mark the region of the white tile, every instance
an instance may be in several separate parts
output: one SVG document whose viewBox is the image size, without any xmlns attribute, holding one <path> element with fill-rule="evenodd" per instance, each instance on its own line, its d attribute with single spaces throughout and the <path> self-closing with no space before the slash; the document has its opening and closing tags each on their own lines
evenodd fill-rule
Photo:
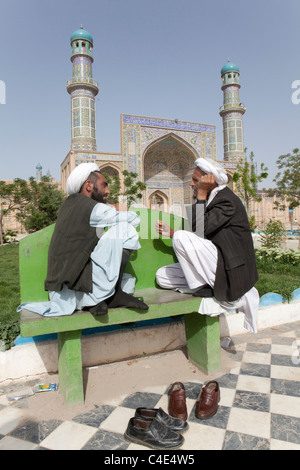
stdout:
<svg viewBox="0 0 300 470">
<path fill-rule="evenodd" d="M 253 336 L 253 340 L 249 341 L 250 342 L 262 344 L 272 344 L 272 339 L 270 338 L 265 338 L 267 337 L 257 339 L 254 337 Z"/>
<path fill-rule="evenodd" d="M 40 443 L 40 446 L 52 450 L 77 450 L 81 449 L 92 436 L 97 432 L 97 428 L 81 424 L 71 421 L 65 421 Z"/>
<path fill-rule="evenodd" d="M 232 389 L 220 387 L 220 401 L 219 405 L 222 406 L 231 407 L 233 403 L 235 395 L 235 389 Z"/>
<path fill-rule="evenodd" d="M 190 414 L 197 400 L 187 398 L 186 401 L 186 403 L 188 415 Z"/>
<path fill-rule="evenodd" d="M 253 392 L 269 394 L 270 392 L 270 379 L 264 377 L 252 376 L 241 374 L 238 378 L 236 389 L 239 390 L 244 390 Z"/>
<path fill-rule="evenodd" d="M 0 398 L 0 405 L 7 406 L 11 405 L 10 404 L 10 403 L 5 395 L 1 395 Z"/>
<path fill-rule="evenodd" d="M 248 351 L 245 351 L 244 355 L 243 356 L 243 362 L 259 364 L 265 364 L 269 365 L 271 361 L 271 354 L 269 353 L 264 353 Z"/>
<path fill-rule="evenodd" d="M 101 423 L 100 428 L 104 430 L 123 434 L 127 427 L 130 418 L 134 416 L 136 410 L 124 407 L 117 407 L 108 417 L 108 418 Z"/>
<path fill-rule="evenodd" d="M 274 439 L 271 439 L 270 442 L 270 450 L 300 450 L 300 445 L 298 444 L 288 442 Z"/>
<path fill-rule="evenodd" d="M 283 337 L 287 337 L 296 338 L 296 331 L 294 330 L 289 331 L 284 333 L 282 333 L 277 336 Z"/>
<path fill-rule="evenodd" d="M 276 354 L 287 355 L 291 356 L 295 349 L 296 348 L 291 345 L 287 345 L 273 344 L 271 348 L 271 350 L 272 354 Z"/>
<path fill-rule="evenodd" d="M 4 435 L 7 434 L 13 430 L 22 422 L 25 417 L 25 413 L 21 409 L 12 407 L 7 407 L 2 410 L 0 410 L 0 434 Z"/>
<path fill-rule="evenodd" d="M 164 394 L 166 391 L 168 387 L 168 385 L 158 385 L 156 386 L 151 386 L 143 388 L 143 393 L 149 393 Z"/>
<path fill-rule="evenodd" d="M 300 381 L 300 367 L 290 367 L 278 365 L 271 365 L 271 378 L 275 378 L 289 380 Z"/>
<path fill-rule="evenodd" d="M 129 451 L 142 450 L 146 451 L 144 450 L 149 450 L 149 447 L 140 445 L 141 444 L 132 443 L 130 444 L 129 445 L 127 449 Z M 127 442 L 129 442 L 128 440 Z"/>
<path fill-rule="evenodd" d="M 37 444 L 33 443 L 11 436 L 5 436 L 4 438 L 0 440 L 0 451 L 3 450 L 32 450 L 36 448 Z"/>
<path fill-rule="evenodd" d="M 168 412 L 168 395 L 164 394 L 161 398 L 156 405 L 156 409 L 157 408 L 161 407 L 167 414 Z"/>
<path fill-rule="evenodd" d="M 270 414 L 268 413 L 238 408 L 233 407 L 230 412 L 229 418 L 227 426 L 227 430 L 248 434 L 255 436 L 270 439 Z"/>
<path fill-rule="evenodd" d="M 238 365 L 230 370 L 230 373 L 235 375 L 239 375 L 240 372 L 241 364 L 238 364 Z"/>
<path fill-rule="evenodd" d="M 223 429 L 195 423 L 189 423 L 189 429 L 184 435 L 185 441 L 183 445 L 180 449 L 185 450 L 221 450 L 222 448 L 225 435 L 225 430 Z"/>
<path fill-rule="evenodd" d="M 300 398 L 286 395 L 271 394 L 270 401 L 270 412 L 273 413 L 279 414 L 296 417 L 296 418 L 300 418 Z"/>
</svg>

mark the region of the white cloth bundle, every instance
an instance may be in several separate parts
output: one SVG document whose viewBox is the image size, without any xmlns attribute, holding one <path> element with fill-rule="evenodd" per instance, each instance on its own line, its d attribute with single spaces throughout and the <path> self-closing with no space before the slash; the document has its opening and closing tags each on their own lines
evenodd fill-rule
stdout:
<svg viewBox="0 0 300 470">
<path fill-rule="evenodd" d="M 66 186 L 66 190 L 68 194 L 69 195 L 79 193 L 80 189 L 85 181 L 86 181 L 91 172 L 95 171 L 99 171 L 99 166 L 95 163 L 83 163 L 79 165 L 72 171 L 67 180 Z"/>
<path fill-rule="evenodd" d="M 213 174 L 216 178 L 216 183 L 219 185 L 224 185 L 228 183 L 228 178 L 225 169 L 215 161 L 207 158 L 200 158 L 195 161 L 195 165 L 205 173 L 208 174 Z"/>
</svg>

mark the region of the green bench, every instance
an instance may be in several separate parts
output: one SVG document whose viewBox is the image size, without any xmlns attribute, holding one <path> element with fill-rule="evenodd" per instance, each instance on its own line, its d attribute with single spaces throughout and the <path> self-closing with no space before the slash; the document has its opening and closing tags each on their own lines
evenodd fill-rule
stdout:
<svg viewBox="0 0 300 470">
<path fill-rule="evenodd" d="M 159 267 L 177 262 L 172 246 L 172 240 L 158 235 L 155 230 L 155 222 L 159 219 L 164 221 L 176 229 L 181 229 L 183 225 L 183 219 L 166 213 L 145 209 L 135 210 L 140 215 L 141 223 L 139 228 L 141 249 L 131 255 L 131 259 L 125 270 L 137 278 L 135 296 L 143 297 L 144 301 L 150 306 L 147 312 L 133 309 L 117 308 L 109 310 L 107 315 L 95 317 L 89 312 L 77 311 L 70 316 L 50 317 L 44 317 L 24 309 L 21 311 L 20 320 L 21 337 L 30 337 L 57 333 L 58 343 L 58 357 L 59 389 L 66 404 L 84 403 L 81 349 L 81 336 L 82 330 L 111 325 L 116 325 L 184 315 L 188 356 L 192 362 L 207 373 L 218 370 L 220 366 L 220 346 L 219 317 L 213 317 L 197 314 L 200 299 L 193 296 L 159 288 L 155 281 L 155 273 Z M 20 241 L 20 276 L 21 302 L 35 302 L 48 300 L 48 294 L 44 289 L 44 281 L 46 276 L 48 248 L 54 228 L 54 224 L 44 229 L 28 236 Z"/>
</svg>

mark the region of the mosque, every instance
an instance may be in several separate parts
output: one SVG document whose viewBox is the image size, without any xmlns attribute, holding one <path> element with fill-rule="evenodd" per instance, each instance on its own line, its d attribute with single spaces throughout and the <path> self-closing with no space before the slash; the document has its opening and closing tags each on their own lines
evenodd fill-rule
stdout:
<svg viewBox="0 0 300 470">
<path fill-rule="evenodd" d="M 85 162 L 96 162 L 100 170 L 111 176 L 118 175 L 122 183 L 124 169 L 138 174 L 140 180 L 144 181 L 147 187 L 142 202 L 145 207 L 154 207 L 182 215 L 183 205 L 192 202 L 192 193 L 189 185 L 194 168 L 194 162 L 198 157 L 217 159 L 216 146 L 216 129 L 215 125 L 152 117 L 125 114 L 121 114 L 121 153 L 104 153 L 97 150 L 95 120 L 95 98 L 99 91 L 98 83 L 94 80 L 92 72 L 93 56 L 93 37 L 81 27 L 71 35 L 71 60 L 73 67 L 72 77 L 67 83 L 67 90 L 71 98 L 71 148 L 61 165 L 61 189 L 66 190 L 66 181 L 71 171 L 79 164 Z M 223 104 L 219 112 L 223 122 L 224 140 L 224 160 L 220 162 L 225 168 L 230 180 L 237 163 L 243 156 L 243 115 L 247 109 L 239 100 L 239 67 L 228 61 L 221 70 Z"/>
<path fill-rule="evenodd" d="M 194 168 L 194 161 L 200 157 L 217 160 L 216 143 L 216 127 L 212 124 L 205 124 L 169 119 L 126 114 L 122 114 L 120 123 L 121 153 L 104 153 L 97 150 L 95 119 L 95 98 L 99 91 L 98 83 L 94 80 L 92 72 L 93 56 L 93 37 L 81 27 L 71 35 L 71 60 L 73 67 L 72 77 L 67 83 L 67 90 L 71 98 L 71 149 L 61 164 L 61 181 L 55 183 L 65 192 L 66 180 L 73 169 L 82 162 L 96 162 L 100 170 L 111 176 L 118 175 L 122 184 L 124 169 L 135 173 L 147 185 L 142 201 L 143 207 L 150 207 L 179 215 L 184 215 L 184 205 L 192 203 L 192 192 L 189 185 Z M 221 89 L 223 93 L 223 104 L 219 110 L 223 125 L 223 160 L 218 162 L 224 167 L 229 178 L 229 186 L 234 190 L 231 180 L 240 159 L 244 158 L 243 117 L 246 109 L 239 99 L 240 82 L 239 67 L 228 60 L 221 70 Z M 287 208 L 283 212 L 274 207 L 277 196 L 269 197 L 264 191 L 260 191 L 261 201 L 251 201 L 249 216 L 255 216 L 256 231 L 264 230 L 269 219 L 274 218 L 282 221 L 287 229 L 300 229 L 300 206 L 291 211 Z M 12 230 L 23 234 L 24 228 L 12 212 L 3 217 L 3 230 Z M 40 181 L 42 177 L 42 166 L 39 162 L 36 166 L 36 180 Z M 0 199 L 0 211 L 6 202 Z"/>
<path fill-rule="evenodd" d="M 94 80 L 92 72 L 93 56 L 93 37 L 81 27 L 70 36 L 71 60 L 73 68 L 72 78 L 67 82 L 67 90 L 71 98 L 71 149 L 61 164 L 61 182 L 57 182 L 58 186 L 65 191 L 67 177 L 78 164 L 85 162 L 96 162 L 100 170 L 111 176 L 119 176 L 122 184 L 124 170 L 137 173 L 139 179 L 146 183 L 147 188 L 144 192 L 142 202 L 144 207 L 150 207 L 180 215 L 184 214 L 184 204 L 192 203 L 192 192 L 189 185 L 194 168 L 194 161 L 200 157 L 217 160 L 216 141 L 216 127 L 212 124 L 205 124 L 169 119 L 126 114 L 122 114 L 120 122 L 121 146 L 121 153 L 104 153 L 96 149 L 95 98 L 99 91 L 98 83 Z M 228 60 L 221 70 L 221 89 L 223 93 L 223 104 L 219 110 L 223 125 L 223 160 L 218 162 L 224 167 L 229 178 L 229 186 L 234 190 L 231 180 L 240 159 L 244 157 L 243 116 L 246 110 L 239 97 L 240 83 L 239 67 Z M 269 219 L 274 218 L 282 221 L 288 229 L 299 229 L 300 215 L 300 206 L 292 211 L 280 211 L 273 206 L 277 196 L 269 197 L 264 191 L 260 191 L 261 201 L 251 201 L 249 216 L 255 216 L 256 230 L 263 230 Z M 36 167 L 36 179 L 40 181 L 42 174 L 42 167 L 39 163 Z"/>
</svg>

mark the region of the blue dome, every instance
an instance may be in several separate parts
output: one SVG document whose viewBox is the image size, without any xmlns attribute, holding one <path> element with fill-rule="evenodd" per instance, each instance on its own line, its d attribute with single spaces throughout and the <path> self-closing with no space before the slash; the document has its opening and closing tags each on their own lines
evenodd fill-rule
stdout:
<svg viewBox="0 0 300 470">
<path fill-rule="evenodd" d="M 84 39 L 90 41 L 92 44 L 93 42 L 93 38 L 90 33 L 89 33 L 86 31 L 81 27 L 81 28 L 73 32 L 73 33 L 70 38 L 70 42 L 74 41 L 76 39 Z"/>
<path fill-rule="evenodd" d="M 234 71 L 239 73 L 239 67 L 235 64 L 231 62 L 228 61 L 223 67 L 221 70 L 221 75 L 222 75 L 227 72 Z"/>
<path fill-rule="evenodd" d="M 42 167 L 40 163 L 39 162 L 36 166 L 36 169 L 42 169 Z"/>
</svg>

